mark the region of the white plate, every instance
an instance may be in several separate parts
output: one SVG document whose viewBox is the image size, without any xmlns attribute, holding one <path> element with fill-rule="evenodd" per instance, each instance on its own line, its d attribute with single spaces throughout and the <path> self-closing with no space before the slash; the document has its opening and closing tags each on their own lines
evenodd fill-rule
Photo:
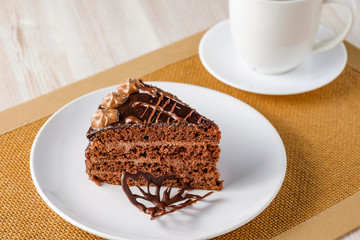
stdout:
<svg viewBox="0 0 360 240">
<path fill-rule="evenodd" d="M 150 83 L 176 95 L 218 124 L 222 132 L 221 148 L 222 150 L 219 165 L 219 170 L 224 181 L 224 190 L 215 193 L 194 205 L 152 221 L 129 202 L 120 186 L 105 184 L 100 187 L 89 180 L 85 172 L 84 151 L 88 143 L 85 135 L 90 125 L 89 117 L 97 108 L 103 96 L 117 88 L 113 87 L 105 88 L 86 95 L 68 104 L 58 111 L 44 124 L 34 141 L 30 158 L 30 165 L 33 181 L 39 193 L 46 203 L 59 215 L 72 224 L 86 231 L 105 238 L 118 239 L 196 239 L 209 238 L 225 233 L 246 223 L 263 211 L 274 198 L 282 185 L 286 169 L 286 153 L 281 139 L 274 127 L 258 112 L 243 102 L 225 94 L 209 89 L 186 84 L 163 82 Z M 207 191 L 198 190 L 194 193 L 203 194 Z"/>
<path fill-rule="evenodd" d="M 343 43 L 328 51 L 312 54 L 305 59 L 304 62 L 294 69 L 281 75 L 267 75 L 256 72 L 249 68 L 236 53 L 231 37 L 229 20 L 224 20 L 216 25 L 206 32 L 200 42 L 199 49 L 199 55 L 202 63 L 209 73 L 219 80 L 233 87 L 250 92 L 263 94 L 276 95 L 284 95 L 301 93 L 313 90 L 321 87 L 333 81 L 343 70 L 347 61 L 347 54 L 346 49 Z M 326 39 L 333 36 L 333 32 L 329 29 L 321 25 L 319 29 L 317 39 L 319 40 Z"/>
</svg>

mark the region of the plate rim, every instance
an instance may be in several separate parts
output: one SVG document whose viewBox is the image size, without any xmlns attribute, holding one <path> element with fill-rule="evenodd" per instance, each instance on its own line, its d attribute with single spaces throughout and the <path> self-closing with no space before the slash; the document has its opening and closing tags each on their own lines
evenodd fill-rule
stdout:
<svg viewBox="0 0 360 240">
<path fill-rule="evenodd" d="M 255 88 L 249 88 L 246 86 L 241 86 L 236 84 L 229 80 L 228 80 L 220 75 L 209 66 L 202 52 L 203 47 L 206 40 L 209 36 L 208 35 L 216 28 L 223 24 L 230 24 L 230 19 L 228 18 L 217 23 L 205 32 L 201 39 L 199 43 L 198 52 L 200 60 L 206 70 L 213 76 L 218 80 L 225 84 L 240 90 L 248 92 L 253 93 L 264 95 L 285 96 L 290 95 L 294 95 L 309 92 L 321 88 L 335 80 L 338 76 L 342 73 L 346 66 L 348 58 L 348 54 L 345 46 L 343 42 L 339 43 L 340 48 L 341 47 L 342 51 L 345 55 L 344 59 L 341 66 L 339 67 L 340 71 L 326 81 L 321 82 L 321 84 L 313 86 L 311 88 L 296 90 L 297 89 L 289 90 L 284 89 L 280 91 L 278 90 L 274 92 L 267 90 L 262 89 L 258 90 Z M 322 26 L 331 31 L 331 29 L 320 23 L 319 27 Z"/>
<path fill-rule="evenodd" d="M 264 120 L 267 125 L 273 132 L 281 145 L 281 154 L 283 159 L 281 161 L 283 164 L 284 170 L 282 174 L 276 190 L 273 193 L 265 204 L 244 221 L 237 222 L 229 227 L 215 233 L 205 235 L 200 238 L 191 238 L 194 239 L 202 239 L 215 237 L 227 233 L 244 225 L 252 220 L 266 209 L 275 198 L 282 187 L 286 175 L 287 165 L 287 156 L 285 146 L 279 133 L 269 120 L 257 110 L 248 104 L 237 98 L 225 93 L 209 88 L 193 84 L 185 83 L 162 81 L 146 81 L 146 83 L 155 85 L 161 83 L 158 85 L 164 84 L 189 86 L 223 95 L 237 101 L 251 111 Z M 64 109 L 76 102 L 90 95 L 108 88 L 117 87 L 114 85 L 95 90 L 83 95 L 71 101 L 60 108 L 43 124 L 33 141 L 30 154 L 30 167 L 31 177 L 37 191 L 45 203 L 59 216 L 71 224 L 91 234 L 109 239 L 113 239 L 128 240 L 129 238 L 114 235 L 92 229 L 92 228 L 73 219 L 56 206 L 45 194 L 36 177 L 34 166 L 34 154 L 37 143 L 42 133 L 49 123 Z M 135 237 L 130 239 L 139 239 Z M 164 86 L 158 86 L 161 88 Z"/>
</svg>

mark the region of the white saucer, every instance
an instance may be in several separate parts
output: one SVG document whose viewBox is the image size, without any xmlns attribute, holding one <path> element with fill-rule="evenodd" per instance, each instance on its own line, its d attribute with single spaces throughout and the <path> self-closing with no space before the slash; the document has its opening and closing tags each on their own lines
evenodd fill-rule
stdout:
<svg viewBox="0 0 360 240">
<path fill-rule="evenodd" d="M 222 133 L 220 158 L 218 166 L 224 185 L 223 191 L 216 191 L 210 196 L 194 205 L 152 221 L 147 214 L 142 213 L 130 203 L 120 186 L 104 184 L 100 187 L 89 180 L 85 171 L 84 152 L 88 143 L 86 133 L 90 124 L 90 116 L 95 111 L 103 96 L 112 91 L 116 90 L 116 86 L 105 88 L 88 94 L 68 104 L 54 114 L 42 127 L 34 141 L 30 157 L 30 167 L 33 181 L 41 197 L 57 214 L 72 224 L 84 230 L 102 237 L 112 239 L 146 239 L 150 240 L 181 239 L 205 239 L 214 237 L 232 230 L 250 221 L 264 210 L 276 196 L 284 180 L 286 169 L 286 155 L 284 145 L 277 131 L 266 118 L 253 108 L 237 99 L 217 91 L 193 85 L 168 82 L 154 82 L 153 84 L 173 93 L 218 124 Z M 204 195 L 207 191 L 195 190 L 190 193 Z"/>
<path fill-rule="evenodd" d="M 311 54 L 303 63 L 294 69 L 286 73 L 279 75 L 267 75 L 258 73 L 249 68 L 237 55 L 231 37 L 229 20 L 224 20 L 216 25 L 206 32 L 200 42 L 199 49 L 200 60 L 209 73 L 219 80 L 233 87 L 250 92 L 263 94 L 276 95 L 282 95 L 302 93 L 319 88 L 333 81 L 343 70 L 347 61 L 347 54 L 346 49 L 343 43 L 332 49 L 324 52 Z M 334 35 L 332 31 L 324 26 L 320 25 L 317 38 L 319 40 L 326 39 Z"/>
</svg>

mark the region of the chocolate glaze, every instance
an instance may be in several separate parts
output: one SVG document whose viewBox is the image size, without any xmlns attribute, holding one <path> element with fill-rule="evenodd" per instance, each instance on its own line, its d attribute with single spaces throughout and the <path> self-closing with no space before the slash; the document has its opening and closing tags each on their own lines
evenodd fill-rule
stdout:
<svg viewBox="0 0 360 240">
<path fill-rule="evenodd" d="M 144 83 L 140 80 L 142 84 L 139 87 L 138 92 L 130 94 L 126 102 L 115 109 L 119 111 L 119 121 L 101 129 L 90 128 L 86 137 L 91 138 L 96 133 L 102 130 L 112 128 L 121 128 L 125 125 L 136 124 L 149 124 L 153 123 L 157 124 L 166 123 L 172 123 L 177 124 L 181 123 L 188 124 L 188 123 L 192 124 L 215 125 L 212 121 L 202 116 L 197 112 L 186 104 L 179 100 L 177 97 L 158 88 Z M 100 105 L 99 108 L 103 108 Z"/>
<path fill-rule="evenodd" d="M 155 177 L 148 173 L 138 172 L 135 174 L 131 174 L 127 172 L 123 172 L 121 179 L 121 184 L 124 191 L 131 203 L 135 206 L 142 211 L 151 215 L 151 221 L 166 214 L 179 210 L 196 202 L 212 194 L 214 192 L 209 192 L 203 196 L 186 193 L 184 192 L 189 188 L 187 184 L 177 192 L 176 196 L 170 197 L 172 185 L 168 186 L 163 193 L 162 201 L 160 198 L 160 190 L 162 185 L 165 180 L 170 179 L 176 179 L 176 176 L 163 176 Z M 141 187 L 137 186 L 143 195 L 143 196 L 138 195 L 132 193 L 127 183 L 127 179 L 130 178 L 137 181 L 142 177 L 146 180 L 147 184 L 147 193 Z M 147 207 L 143 204 L 137 201 L 138 198 L 140 198 L 153 203 L 155 207 Z M 156 186 L 155 195 L 150 192 L 150 184 L 154 184 Z M 173 204 L 178 202 L 183 202 L 176 205 Z"/>
</svg>

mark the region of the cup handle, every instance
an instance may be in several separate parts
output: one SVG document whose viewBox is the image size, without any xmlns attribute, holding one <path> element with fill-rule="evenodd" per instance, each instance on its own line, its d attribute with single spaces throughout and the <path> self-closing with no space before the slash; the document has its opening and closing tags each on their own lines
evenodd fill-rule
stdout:
<svg viewBox="0 0 360 240">
<path fill-rule="evenodd" d="M 324 4 L 329 3 L 334 3 L 342 5 L 347 8 L 347 9 L 349 13 L 349 18 L 347 24 L 345 28 L 341 33 L 337 35 L 332 38 L 325 40 L 316 42 L 313 47 L 313 52 L 319 52 L 323 51 L 328 50 L 334 47 L 344 40 L 347 35 L 350 31 L 353 25 L 355 13 L 352 7 L 348 2 L 341 0 L 326 0 L 322 3 Z"/>
</svg>

